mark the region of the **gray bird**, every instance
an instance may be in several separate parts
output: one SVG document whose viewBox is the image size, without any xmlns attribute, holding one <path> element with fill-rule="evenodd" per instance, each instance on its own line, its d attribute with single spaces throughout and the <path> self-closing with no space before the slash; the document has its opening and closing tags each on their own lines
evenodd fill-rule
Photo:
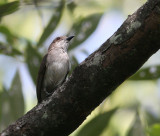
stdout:
<svg viewBox="0 0 160 136">
<path fill-rule="evenodd" d="M 36 90 L 38 102 L 39 103 L 43 100 L 49 95 L 53 93 L 55 89 L 61 85 L 65 80 L 70 69 L 70 64 L 69 57 L 67 53 L 68 45 L 69 47 L 69 42 L 74 36 L 67 37 L 65 36 L 61 36 L 63 37 L 58 37 L 55 39 L 53 41 L 49 47 L 48 49 L 48 53 L 44 56 L 42 61 L 41 64 L 38 74 Z"/>
</svg>

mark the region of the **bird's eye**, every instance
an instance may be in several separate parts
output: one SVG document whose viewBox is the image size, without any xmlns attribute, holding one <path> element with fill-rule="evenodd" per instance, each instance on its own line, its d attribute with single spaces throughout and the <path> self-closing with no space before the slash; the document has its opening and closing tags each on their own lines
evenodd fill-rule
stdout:
<svg viewBox="0 0 160 136">
<path fill-rule="evenodd" d="M 60 37 L 57 37 L 57 40 L 60 40 Z"/>
</svg>

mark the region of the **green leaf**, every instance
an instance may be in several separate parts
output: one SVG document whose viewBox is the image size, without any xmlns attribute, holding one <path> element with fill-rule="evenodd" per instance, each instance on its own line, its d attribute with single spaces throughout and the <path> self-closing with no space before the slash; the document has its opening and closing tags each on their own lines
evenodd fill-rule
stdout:
<svg viewBox="0 0 160 136">
<path fill-rule="evenodd" d="M 10 56 L 22 55 L 22 52 L 21 52 L 17 49 L 12 46 L 11 46 L 8 44 L 0 42 L 0 53 Z"/>
<path fill-rule="evenodd" d="M 44 30 L 44 31 L 41 36 L 37 45 L 38 46 L 42 46 L 42 45 L 52 33 L 56 28 L 58 25 L 62 16 L 64 7 L 65 7 L 65 2 L 66 1 L 62 0 L 61 1 L 59 5 L 56 9 L 48 24 Z"/>
<path fill-rule="evenodd" d="M 18 50 L 17 41 L 20 39 L 15 35 L 5 26 L 2 26 L 1 24 L 0 29 L 0 33 L 2 33 L 5 37 L 6 41 L 5 43 L 1 42 L 0 43 L 0 53 L 4 53 L 3 54 L 11 56 L 22 55 L 22 52 Z"/>
<path fill-rule="evenodd" d="M 73 13 L 75 9 L 77 6 L 77 5 L 75 1 L 71 1 L 71 2 L 67 4 L 67 8 Z"/>
<path fill-rule="evenodd" d="M 154 115 L 151 111 L 147 110 L 143 110 L 145 111 L 145 119 L 147 122 L 147 123 L 149 126 L 157 123 L 160 122 L 160 118 L 156 116 L 155 117 L 155 113 Z M 155 104 L 155 106 L 156 106 L 156 105 Z"/>
<path fill-rule="evenodd" d="M 80 50 L 84 55 L 89 56 L 89 52 L 85 49 L 81 49 L 83 50 Z"/>
<path fill-rule="evenodd" d="M 69 73 L 69 76 L 78 64 L 78 62 L 75 56 L 72 56 L 71 61 L 71 69 Z"/>
<path fill-rule="evenodd" d="M 20 79 L 18 72 L 16 72 L 14 79 L 13 78 L 12 84 L 9 90 L 6 90 L 4 87 L 0 93 L 0 131 L 7 127 L 8 125 L 12 123 L 24 114 L 24 101 L 23 97 L 21 84 Z"/>
<path fill-rule="evenodd" d="M 154 65 L 156 66 L 152 66 L 145 68 L 141 69 L 135 74 L 128 79 L 131 80 L 151 80 L 160 78 L 160 65 Z"/>
<path fill-rule="evenodd" d="M 12 48 L 12 53 L 10 53 L 11 56 L 20 55 L 22 55 L 22 52 L 15 48 Z"/>
<path fill-rule="evenodd" d="M 1 131 L 7 127 L 5 126 L 7 126 L 13 121 L 12 116 L 11 110 L 12 112 L 10 101 L 10 96 L 8 92 L 8 91 L 3 88 L 1 92 L 0 93 L 0 131 Z"/>
<path fill-rule="evenodd" d="M 41 56 L 36 48 L 32 47 L 32 46 L 28 41 L 28 44 L 26 50 L 25 57 L 27 65 L 29 69 L 29 71 L 34 82 L 36 85 L 36 83 L 38 72 L 40 66 L 41 60 L 42 62 L 42 58 Z"/>
<path fill-rule="evenodd" d="M 12 43 L 13 43 L 13 39 L 16 37 L 12 34 L 11 34 L 10 30 L 6 27 L 4 26 L 0 26 L 0 33 L 3 33 L 5 35 L 7 42 Z"/>
<path fill-rule="evenodd" d="M 149 136 L 159 136 L 160 134 L 160 124 L 156 124 L 152 125 L 149 129 L 148 134 L 149 132 Z"/>
<path fill-rule="evenodd" d="M 135 118 L 134 122 L 133 122 L 131 127 L 127 135 L 128 136 L 146 136 L 145 132 L 144 127 L 142 124 L 139 114 L 137 113 L 135 116 Z"/>
<path fill-rule="evenodd" d="M 85 18 L 80 18 L 78 21 L 74 22 L 73 27 L 72 27 L 70 32 L 67 34 L 68 36 L 75 35 L 74 39 L 69 47 L 69 50 L 71 50 L 76 47 L 84 41 L 93 33 L 97 26 L 102 15 L 103 14 L 98 13 L 100 14 L 94 14 L 89 16 Z"/>
<path fill-rule="evenodd" d="M 111 110 L 111 111 L 100 114 L 87 123 L 78 133 L 76 136 L 99 136 L 108 125 L 110 120 L 112 116 L 116 111 L 116 109 L 115 109 Z"/>
<path fill-rule="evenodd" d="M 13 1 L 15 2 L 11 2 L 6 4 L 0 5 L 0 18 L 4 16 L 12 13 L 16 11 L 17 10 L 18 10 L 20 3 L 19 5 L 19 1 Z"/>
<path fill-rule="evenodd" d="M 16 72 L 15 76 L 12 82 L 12 84 L 9 90 L 10 99 L 11 107 L 12 110 L 11 113 L 13 117 L 13 120 L 15 120 L 22 116 L 24 113 L 24 100 L 22 91 L 22 87 L 19 74 L 20 73 Z"/>
</svg>

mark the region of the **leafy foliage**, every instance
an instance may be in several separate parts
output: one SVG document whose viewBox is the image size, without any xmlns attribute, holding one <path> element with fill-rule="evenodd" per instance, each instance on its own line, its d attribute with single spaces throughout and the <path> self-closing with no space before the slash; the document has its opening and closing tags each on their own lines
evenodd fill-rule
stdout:
<svg viewBox="0 0 160 136">
<path fill-rule="evenodd" d="M 69 30 L 65 35 L 76 35 L 70 46 L 68 51 L 72 51 L 76 48 L 83 42 L 89 38 L 97 28 L 98 23 L 107 7 L 122 7 L 118 10 L 123 10 L 126 0 L 116 1 L 107 0 L 109 1 L 102 0 L 84 1 L 83 4 L 81 0 L 76 1 L 64 0 L 57 1 L 53 0 L 54 1 L 49 0 L 45 1 L 38 0 L 34 1 L 30 0 L 24 0 L 24 3 L 21 4 L 19 1 L 9 2 L 6 0 L 2 5 L 1 1 L 0 10 L 0 21 L 2 22 L 0 25 L 0 53 L 6 56 L 9 56 L 13 59 L 25 64 L 29 71 L 29 75 L 32 79 L 35 85 L 39 67 L 43 56 L 46 49 L 44 46 L 44 44 L 48 39 L 55 31 L 59 26 L 62 20 L 64 21 L 66 11 L 68 11 L 70 26 Z M 75 133 L 71 134 L 73 136 L 102 136 L 106 135 L 113 136 L 159 136 L 160 130 L 160 117 L 154 115 L 160 113 L 153 110 L 150 114 L 144 106 L 147 103 L 151 103 L 148 99 L 145 104 L 141 102 L 144 97 L 138 100 L 139 94 L 136 95 L 138 96 L 134 99 L 134 103 L 127 102 L 128 96 L 129 98 L 132 92 L 133 92 L 131 88 L 128 88 L 128 94 L 120 99 L 121 96 L 118 94 L 115 101 L 112 96 L 108 99 L 115 102 L 108 103 L 105 101 L 98 109 L 98 113 L 80 127 Z M 25 108 L 21 82 L 18 71 L 16 71 L 11 85 L 9 89 L 6 89 L 3 84 L 0 87 L 0 130 L 4 129 L 7 125 L 14 121 L 22 115 L 24 114 Z M 147 80 L 153 81 L 158 81 L 160 74 L 160 65 L 152 66 L 140 69 L 136 74 L 129 78 L 130 82 L 131 82 L 137 86 L 139 82 L 147 82 Z M 24 25 L 23 27 L 24 29 L 22 33 L 26 33 L 30 30 L 35 36 L 27 37 L 22 37 L 19 32 L 21 31 L 22 26 L 15 29 L 14 24 L 17 20 L 18 27 L 22 21 L 23 22 L 24 17 L 27 18 L 27 16 L 23 16 L 26 12 L 33 11 L 28 18 L 29 22 L 33 25 L 35 20 L 41 18 L 43 22 L 46 18 L 49 20 L 46 26 L 42 31 L 41 35 L 36 36 L 36 30 L 41 28 L 38 27 L 32 30 L 31 30 L 29 25 Z M 119 114 L 119 110 L 125 111 L 124 109 L 128 110 L 134 114 L 134 118 L 130 124 L 127 124 L 127 128 L 123 134 L 122 132 L 121 127 L 125 124 L 125 120 L 130 120 L 126 117 L 124 121 L 119 123 L 116 119 L 117 128 L 113 121 L 115 118 L 115 114 Z M 71 72 L 77 66 L 79 62 L 73 54 L 71 57 L 72 65 Z M 19 8 L 21 11 L 17 17 L 11 14 L 18 10 Z M 89 55 L 86 50 L 83 49 L 81 50 L 84 54 Z M 53 15 L 48 19 L 48 12 Z M 126 104 L 125 106 L 120 104 L 122 101 Z M 106 109 L 102 112 L 99 112 L 102 108 Z M 116 106 L 113 104 L 118 101 Z M 19 19 L 21 15 L 23 19 Z M 5 17 L 7 17 L 7 21 L 5 21 Z M 159 103 L 158 99 L 155 103 Z M 136 105 L 137 101 L 138 101 L 139 105 Z M 152 107 L 155 108 L 156 104 Z M 42 17 L 39 16 L 41 13 Z M 13 66 L 8 66 L 11 68 Z M 138 0 L 135 2 L 138 3 Z M 35 19 L 33 22 L 33 18 Z M 9 15 L 11 18 L 10 20 Z"/>
<path fill-rule="evenodd" d="M 27 65 L 29 69 L 29 71 L 35 84 L 36 84 L 36 78 L 38 74 L 39 73 L 37 73 L 40 66 L 40 63 L 42 59 L 41 55 L 37 52 L 36 48 L 32 47 L 32 46 L 28 41 L 27 49 L 26 47 L 26 52 L 25 56 Z"/>
<path fill-rule="evenodd" d="M 110 120 L 116 111 L 116 109 L 112 110 L 108 112 L 105 112 L 101 114 L 101 113 L 86 124 L 83 126 L 83 127 L 76 136 L 98 136 L 102 133 L 105 128 L 107 128 L 108 125 Z M 97 125 L 98 124 L 100 125 Z"/>
<path fill-rule="evenodd" d="M 127 136 L 134 136 L 138 135 L 141 136 L 145 136 L 145 130 L 144 129 L 139 115 L 137 111 L 136 117 L 135 115 L 135 119 L 133 123 L 134 124 L 132 124 Z"/>
<path fill-rule="evenodd" d="M 0 108 L 1 106 L 0 111 L 0 130 L 4 129 L 5 127 L 17 119 L 24 114 L 24 101 L 22 92 L 22 88 L 20 78 L 18 72 L 16 72 L 16 73 L 11 86 L 9 90 L 6 90 L 4 87 L 2 92 L 0 92 Z"/>
<path fill-rule="evenodd" d="M 149 131 L 149 135 L 152 136 L 159 136 L 160 132 L 160 124 L 154 124 L 154 125 L 150 127 Z"/>
<path fill-rule="evenodd" d="M 19 5 L 19 1 L 16 1 L 8 3 L 1 5 L 0 6 L 0 18 L 4 16 L 12 13 L 16 11 L 17 9 L 18 11 Z"/>
<path fill-rule="evenodd" d="M 23 55 L 21 54 L 23 53 L 14 46 L 12 45 L 17 43 L 16 42 L 16 41 L 18 37 L 16 36 L 11 32 L 10 31 L 6 26 L 1 25 L 0 28 L 0 33 L 3 34 L 4 37 L 6 38 L 7 42 L 1 42 L 0 40 L 0 53 L 6 54 L 7 55 L 12 56 Z"/>
<path fill-rule="evenodd" d="M 53 33 L 59 23 L 63 13 L 63 11 L 65 7 L 65 1 L 63 0 L 61 0 L 61 3 L 60 1 L 59 5 L 54 12 L 54 13 L 51 18 L 48 24 L 44 30 L 39 40 L 37 45 L 39 46 L 43 46 L 42 45 L 45 41 L 51 34 L 52 33 Z"/>
<path fill-rule="evenodd" d="M 76 37 L 75 37 L 73 42 L 72 43 L 69 47 L 69 50 L 71 50 L 75 48 L 76 47 L 84 41 L 93 33 L 96 28 L 99 21 L 102 15 L 103 14 L 94 14 L 92 15 L 91 15 L 86 18 L 84 17 L 85 18 L 81 18 L 74 23 L 72 29 L 71 27 L 71 31 L 66 35 L 76 35 Z"/>
<path fill-rule="evenodd" d="M 0 34 L 1 32 L 4 36 L 5 34 L 6 39 L 8 43 L 13 43 L 15 38 L 16 38 L 16 36 L 10 32 L 10 30 L 5 26 L 1 25 L 0 28 Z"/>
<path fill-rule="evenodd" d="M 134 75 L 129 79 L 131 80 L 151 80 L 155 79 L 155 80 L 159 78 L 160 76 L 160 65 L 154 65 L 156 66 L 152 66 L 141 69 Z"/>
</svg>

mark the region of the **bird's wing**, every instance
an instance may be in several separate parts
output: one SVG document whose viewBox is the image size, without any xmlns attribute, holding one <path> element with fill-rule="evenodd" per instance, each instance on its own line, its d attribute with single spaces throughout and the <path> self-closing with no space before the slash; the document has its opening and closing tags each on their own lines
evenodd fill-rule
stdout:
<svg viewBox="0 0 160 136">
<path fill-rule="evenodd" d="M 68 63 L 68 67 L 67 72 L 64 79 L 63 80 L 61 84 L 63 84 L 67 77 L 71 68 L 70 60 Z"/>
<path fill-rule="evenodd" d="M 46 66 L 47 58 L 48 54 L 46 54 L 43 58 L 43 60 L 42 60 L 38 74 L 37 83 L 36 90 L 38 102 L 39 104 L 42 100 L 41 95 L 41 91 L 42 87 L 45 74 L 46 70 Z"/>
</svg>

